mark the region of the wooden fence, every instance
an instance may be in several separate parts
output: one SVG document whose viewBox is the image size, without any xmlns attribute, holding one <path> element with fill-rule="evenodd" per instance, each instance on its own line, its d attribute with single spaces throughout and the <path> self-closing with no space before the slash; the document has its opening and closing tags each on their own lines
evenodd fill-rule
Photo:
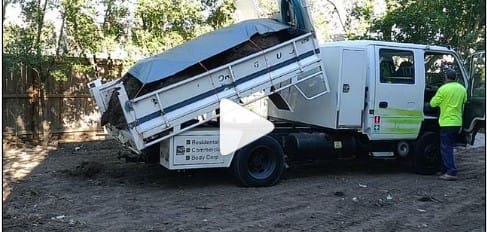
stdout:
<svg viewBox="0 0 487 232">
<path fill-rule="evenodd" d="M 3 60 L 2 100 L 3 104 L 2 111 L 2 132 L 3 136 L 30 136 L 35 135 L 75 134 L 77 135 L 98 133 L 103 131 L 99 124 L 100 116 L 97 111 L 95 102 L 91 97 L 87 88 L 87 83 L 99 77 L 107 80 L 122 76 L 122 62 L 103 59 L 97 59 L 94 66 L 95 71 L 90 74 L 83 73 L 69 72 L 65 80 L 55 80 L 55 78 L 47 78 L 45 82 L 43 94 L 39 94 L 39 88 L 35 81 L 38 76 L 35 71 L 24 66 L 13 70 L 6 67 L 8 56 L 4 55 Z M 84 59 L 84 62 L 89 64 L 89 59 Z M 55 64 L 58 65 L 67 65 L 65 64 Z M 38 103 L 42 101 L 42 105 Z"/>
</svg>

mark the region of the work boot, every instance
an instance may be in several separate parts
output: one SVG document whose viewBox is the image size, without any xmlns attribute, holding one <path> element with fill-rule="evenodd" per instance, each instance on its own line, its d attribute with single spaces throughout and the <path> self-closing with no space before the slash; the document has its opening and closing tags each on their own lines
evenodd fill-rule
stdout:
<svg viewBox="0 0 487 232">
<path fill-rule="evenodd" d="M 454 181 L 458 179 L 458 177 L 456 176 L 450 175 L 446 173 L 438 177 L 442 180 L 450 181 Z"/>
<path fill-rule="evenodd" d="M 447 173 L 446 170 L 447 169 L 442 168 L 434 174 L 437 176 L 441 176 Z"/>
</svg>

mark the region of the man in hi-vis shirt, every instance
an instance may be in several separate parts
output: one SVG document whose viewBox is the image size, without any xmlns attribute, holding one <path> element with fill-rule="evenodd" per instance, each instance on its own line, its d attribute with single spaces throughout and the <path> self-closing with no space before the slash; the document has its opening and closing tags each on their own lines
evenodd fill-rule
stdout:
<svg viewBox="0 0 487 232">
<path fill-rule="evenodd" d="M 430 107 L 440 107 L 440 115 L 439 119 L 440 131 L 440 149 L 443 167 L 443 171 L 439 178 L 443 180 L 457 180 L 457 170 L 455 164 L 454 149 L 456 136 L 461 132 L 463 107 L 467 99 L 467 96 L 465 87 L 456 81 L 456 72 L 451 69 L 447 69 L 445 73 L 445 82 L 438 90 L 430 102 Z"/>
</svg>

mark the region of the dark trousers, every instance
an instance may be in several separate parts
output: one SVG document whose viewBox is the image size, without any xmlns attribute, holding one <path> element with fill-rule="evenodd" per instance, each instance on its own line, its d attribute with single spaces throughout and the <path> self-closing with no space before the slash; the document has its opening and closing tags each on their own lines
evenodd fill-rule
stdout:
<svg viewBox="0 0 487 232">
<path fill-rule="evenodd" d="M 440 149 L 442 161 L 443 169 L 447 174 L 455 176 L 457 175 L 457 169 L 455 163 L 454 151 L 455 141 L 456 137 L 457 137 L 461 127 L 457 126 L 450 127 L 440 127 Z"/>
</svg>

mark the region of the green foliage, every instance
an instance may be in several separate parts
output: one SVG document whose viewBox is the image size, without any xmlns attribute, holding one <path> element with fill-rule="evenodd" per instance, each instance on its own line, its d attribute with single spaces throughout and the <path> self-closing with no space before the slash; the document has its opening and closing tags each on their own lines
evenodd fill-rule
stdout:
<svg viewBox="0 0 487 232">
<path fill-rule="evenodd" d="M 59 80 L 63 80 L 61 73 L 69 73 L 69 70 L 60 70 L 51 62 L 67 57 L 90 57 L 94 54 L 121 54 L 125 64 L 130 65 L 145 56 L 161 52 L 211 30 L 232 24 L 235 8 L 233 0 L 142 0 L 133 2 L 128 0 L 11 0 L 4 3 L 4 6 L 11 4 L 17 4 L 21 7 L 22 13 L 20 17 L 23 23 L 18 25 L 4 25 L 3 49 L 5 53 L 10 55 L 9 64 L 22 64 L 38 70 L 43 77 L 51 76 Z M 59 14 L 60 21 L 53 22 L 46 19 L 46 12 L 53 12 Z"/>
<path fill-rule="evenodd" d="M 61 8 L 62 14 L 65 19 L 65 24 L 66 28 L 68 53 L 72 55 L 81 55 L 87 53 L 87 52 L 94 53 L 100 50 L 100 44 L 102 37 L 99 31 L 99 26 L 95 22 L 95 11 L 94 6 L 90 4 L 90 1 L 80 0 L 61 0 Z"/>
<path fill-rule="evenodd" d="M 48 3 L 48 0 L 42 1 L 33 1 L 25 1 L 21 10 L 24 21 L 24 25 L 5 25 L 4 28 L 3 48 L 5 53 L 9 54 L 8 67 L 12 69 L 18 68 L 19 65 L 25 65 L 35 70 L 40 74 L 44 71 L 47 66 L 48 59 L 44 55 L 54 48 L 55 41 L 54 24 L 44 22 L 44 18 Z"/>
<path fill-rule="evenodd" d="M 387 0 L 387 11 L 385 16 L 375 21 L 373 27 L 375 31 L 381 34 L 380 39 L 403 42 L 410 42 L 427 44 L 450 45 L 456 48 L 462 53 L 468 53 L 469 49 L 480 50 L 485 50 L 485 1 L 481 0 L 419 0 L 415 1 L 407 0 Z"/>
<path fill-rule="evenodd" d="M 22 55 L 27 57 L 35 55 L 34 45 L 35 39 L 33 31 L 32 33 L 32 28 L 24 28 L 18 25 L 8 25 L 4 27 L 4 38 L 3 36 L 4 52 L 7 54 L 16 55 L 20 57 Z"/>
<path fill-rule="evenodd" d="M 373 4 L 373 0 L 365 0 L 363 1 L 357 1 L 353 3 L 352 8 L 347 10 L 347 14 L 345 22 L 346 34 L 347 39 L 363 39 L 368 37 L 369 30 L 372 23 L 374 10 Z"/>
<path fill-rule="evenodd" d="M 309 1 L 310 4 L 311 16 L 313 20 L 313 26 L 316 31 L 316 35 L 319 40 L 323 41 L 327 41 L 331 40 L 330 27 L 331 29 L 330 22 L 332 17 L 335 10 L 335 6 L 328 1 L 314 0 Z"/>
<path fill-rule="evenodd" d="M 132 31 L 133 35 L 132 39 L 134 40 L 135 44 L 141 47 L 145 51 L 152 54 L 174 46 L 194 37 L 197 25 L 201 24 L 203 17 L 200 10 L 202 5 L 197 4 L 193 1 L 185 0 L 180 1 L 170 0 L 141 0 L 138 4 L 136 14 L 136 25 Z"/>
<path fill-rule="evenodd" d="M 235 9 L 232 0 L 225 0 L 221 2 L 213 0 L 206 0 L 200 2 L 192 0 L 140 0 L 137 5 L 135 16 L 135 24 L 131 31 L 133 44 L 139 47 L 144 55 L 157 53 L 180 44 L 199 35 L 214 29 L 227 25 L 232 22 L 232 14 Z"/>
<path fill-rule="evenodd" d="M 68 79 L 68 77 L 65 71 L 66 70 L 59 69 L 58 69 L 51 71 L 50 74 L 56 81 L 67 81 Z"/>
<path fill-rule="evenodd" d="M 128 26 L 127 18 L 129 17 L 129 10 L 127 6 L 125 6 L 126 0 L 105 0 L 106 8 L 104 14 L 104 20 L 102 25 L 103 33 L 105 37 L 111 37 L 115 41 L 122 41 L 126 38 L 123 37 L 128 33 L 126 29 Z"/>
<path fill-rule="evenodd" d="M 254 2 L 257 4 L 259 12 L 259 17 L 268 18 L 272 17 L 274 14 L 278 14 L 280 10 L 279 11 L 278 1 L 281 1 L 279 0 L 255 0 Z"/>
<path fill-rule="evenodd" d="M 71 65 L 72 69 L 73 72 L 78 73 L 87 73 L 85 74 L 93 73 L 93 68 L 92 66 L 80 63 L 75 63 Z"/>
<path fill-rule="evenodd" d="M 207 20 L 207 23 L 214 28 L 220 28 L 228 25 L 234 22 L 233 18 L 233 14 L 236 10 L 235 5 L 233 0 L 224 0 L 222 4 L 214 8 L 211 13 Z"/>
</svg>

